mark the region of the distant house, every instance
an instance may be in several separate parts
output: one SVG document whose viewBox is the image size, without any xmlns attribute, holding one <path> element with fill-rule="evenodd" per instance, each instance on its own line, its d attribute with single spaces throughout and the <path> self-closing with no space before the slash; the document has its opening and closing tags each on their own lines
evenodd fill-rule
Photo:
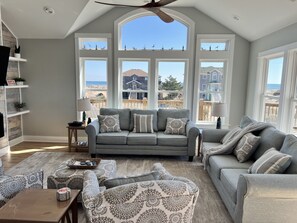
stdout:
<svg viewBox="0 0 297 223">
<path fill-rule="evenodd" d="M 207 101 L 221 101 L 221 94 L 218 92 L 223 91 L 223 83 L 224 79 L 223 72 L 223 68 L 209 67 L 203 67 L 205 68 L 201 68 L 200 81 L 200 99 Z"/>
<path fill-rule="evenodd" d="M 123 99 L 140 99 L 147 98 L 148 82 L 148 73 L 140 69 L 130 69 L 130 70 L 123 72 L 122 76 L 123 78 Z"/>
</svg>

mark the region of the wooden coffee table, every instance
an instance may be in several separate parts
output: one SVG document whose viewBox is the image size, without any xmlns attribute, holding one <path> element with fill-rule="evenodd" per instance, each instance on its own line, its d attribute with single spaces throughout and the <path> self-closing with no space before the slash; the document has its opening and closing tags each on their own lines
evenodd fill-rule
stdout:
<svg viewBox="0 0 297 223">
<path fill-rule="evenodd" d="M 77 216 L 78 218 L 77 209 L 77 197 L 81 190 L 71 190 L 71 199 L 61 202 L 56 200 L 56 189 L 27 189 L 19 193 L 13 198 L 6 203 L 0 210 L 0 223 L 34 223 L 58 223 L 61 219 L 63 223 L 67 215 L 68 217 L 68 211 L 71 210 L 72 214 L 72 223 L 77 223 Z"/>
</svg>

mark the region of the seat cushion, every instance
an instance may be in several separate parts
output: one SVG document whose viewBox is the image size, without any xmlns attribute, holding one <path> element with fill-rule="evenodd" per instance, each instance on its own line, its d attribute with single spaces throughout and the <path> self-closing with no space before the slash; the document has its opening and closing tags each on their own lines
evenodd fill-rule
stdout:
<svg viewBox="0 0 297 223">
<path fill-rule="evenodd" d="M 105 133 L 101 133 L 97 135 L 97 144 L 118 144 L 123 145 L 127 144 L 127 138 L 129 131 L 122 131 L 120 132 L 115 132 Z"/>
<path fill-rule="evenodd" d="M 182 135 L 172 135 L 164 134 L 164 132 L 158 132 L 157 135 L 157 139 L 158 145 L 163 146 L 187 146 L 188 142 L 188 138 L 186 136 Z"/>
<path fill-rule="evenodd" d="M 222 169 L 221 172 L 220 178 L 223 185 L 225 189 L 231 198 L 234 203 L 236 203 L 237 199 L 237 186 L 240 174 L 247 174 L 247 169 Z"/>
<path fill-rule="evenodd" d="M 101 108 L 100 111 L 100 115 L 114 115 L 119 114 L 119 118 L 120 126 L 121 130 L 129 130 L 130 126 L 130 109 L 123 109 L 105 108 Z"/>
<path fill-rule="evenodd" d="M 130 132 L 127 137 L 127 144 L 130 145 L 156 145 L 157 143 L 157 134 L 155 133 L 138 133 Z"/>
<path fill-rule="evenodd" d="M 187 109 L 159 109 L 158 112 L 158 124 L 157 122 L 158 131 L 164 131 L 166 128 L 167 119 L 168 117 L 177 119 L 181 118 L 185 118 L 189 119 L 189 110 Z"/>
<path fill-rule="evenodd" d="M 252 161 L 248 161 L 243 163 L 239 163 L 237 159 L 234 155 L 214 155 L 209 158 L 209 165 L 211 169 L 211 171 L 218 179 L 220 176 L 222 168 L 223 169 L 248 169 L 253 163 Z"/>
</svg>

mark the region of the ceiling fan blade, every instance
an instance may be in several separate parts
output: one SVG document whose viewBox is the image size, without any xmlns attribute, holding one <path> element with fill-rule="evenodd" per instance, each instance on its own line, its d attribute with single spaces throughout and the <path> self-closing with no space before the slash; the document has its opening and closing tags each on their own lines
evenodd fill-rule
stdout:
<svg viewBox="0 0 297 223">
<path fill-rule="evenodd" d="M 159 7 L 162 6 L 164 6 L 176 1 L 178 0 L 160 0 L 160 1 L 156 3 Z"/>
<path fill-rule="evenodd" d="M 162 11 L 158 8 L 145 8 L 148 10 L 154 13 L 162 20 L 167 23 L 170 23 L 174 21 L 174 19 L 170 16 L 164 12 Z"/>
<path fill-rule="evenodd" d="M 126 5 L 120 4 L 116 4 L 103 2 L 95 1 L 95 3 L 106 5 L 115 6 L 130 7 L 138 7 L 136 8 L 141 7 L 143 6 Z"/>
</svg>

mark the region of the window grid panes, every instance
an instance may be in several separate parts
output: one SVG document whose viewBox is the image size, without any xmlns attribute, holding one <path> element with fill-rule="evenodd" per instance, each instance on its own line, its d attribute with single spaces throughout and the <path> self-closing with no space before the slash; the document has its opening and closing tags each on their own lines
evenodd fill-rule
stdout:
<svg viewBox="0 0 297 223">
<path fill-rule="evenodd" d="M 122 108 L 141 109 L 147 109 L 148 103 L 148 93 L 149 75 L 148 71 L 149 65 L 149 61 L 126 61 L 122 60 L 121 63 L 121 83 L 122 93 L 121 91 L 122 97 Z"/>
<path fill-rule="evenodd" d="M 183 108 L 184 94 L 183 90 L 184 86 L 184 80 L 185 68 L 186 62 L 177 62 L 167 61 L 165 62 L 158 62 L 158 108 Z"/>
</svg>

